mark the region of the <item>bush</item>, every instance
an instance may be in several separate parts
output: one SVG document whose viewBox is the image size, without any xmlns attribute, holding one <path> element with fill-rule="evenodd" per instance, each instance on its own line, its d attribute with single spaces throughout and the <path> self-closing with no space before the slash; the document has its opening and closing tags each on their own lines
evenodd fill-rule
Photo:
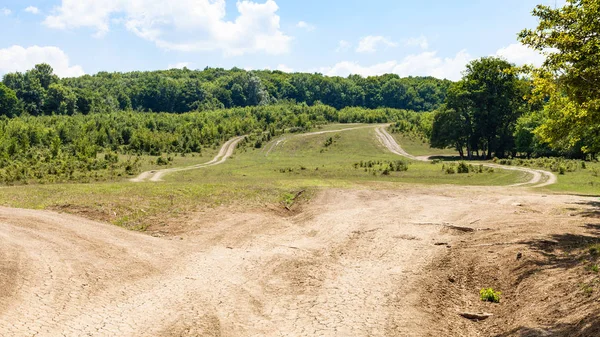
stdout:
<svg viewBox="0 0 600 337">
<path fill-rule="evenodd" d="M 161 166 L 168 165 L 168 160 L 161 156 L 162 157 L 158 157 L 156 161 L 156 164 Z"/>
<path fill-rule="evenodd" d="M 467 174 L 470 172 L 470 168 L 469 165 L 464 162 L 461 162 L 458 164 L 457 173 L 462 174 Z"/>
<path fill-rule="evenodd" d="M 455 167 L 449 166 L 447 168 L 446 166 L 445 173 L 448 174 L 455 174 L 456 172 L 454 168 Z"/>
<path fill-rule="evenodd" d="M 485 302 L 499 303 L 500 302 L 500 298 L 501 292 L 497 292 L 493 290 L 493 288 L 484 288 L 480 290 L 480 299 Z"/>
</svg>

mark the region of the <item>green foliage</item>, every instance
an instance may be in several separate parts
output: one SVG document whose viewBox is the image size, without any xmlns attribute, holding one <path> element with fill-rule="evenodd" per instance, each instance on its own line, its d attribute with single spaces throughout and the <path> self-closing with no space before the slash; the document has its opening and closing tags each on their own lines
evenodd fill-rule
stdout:
<svg viewBox="0 0 600 337">
<path fill-rule="evenodd" d="M 518 166 L 538 168 L 546 169 L 563 175 L 567 173 L 585 169 L 585 162 L 581 162 L 574 160 L 557 157 L 543 157 L 545 158 L 527 159 L 501 159 L 494 161 L 499 164 L 510 166 Z"/>
<path fill-rule="evenodd" d="M 168 165 L 169 161 L 165 158 L 161 156 L 157 158 L 156 163 L 157 165 L 162 166 Z"/>
<path fill-rule="evenodd" d="M 493 153 L 501 158 L 514 149 L 514 132 L 516 121 L 524 110 L 525 104 L 523 97 L 527 89 L 524 81 L 518 78 L 513 65 L 502 59 L 491 57 L 484 57 L 468 64 L 462 80 L 450 86 L 444 105 L 434 116 L 430 140 L 432 147 L 444 148 L 454 147 L 462 157 L 466 156 L 471 158 L 474 152 L 482 151 L 481 155 L 486 158 L 491 158 Z"/>
<path fill-rule="evenodd" d="M 501 292 L 497 292 L 492 289 L 494 288 L 484 288 L 480 290 L 480 300 L 486 302 L 499 303 L 500 301 Z"/>
<path fill-rule="evenodd" d="M 19 102 L 15 93 L 15 92 L 2 83 L 0 83 L 0 116 L 4 116 L 11 117 L 18 115 L 20 112 L 18 106 L 19 106 Z"/>
<path fill-rule="evenodd" d="M 445 98 L 447 89 L 451 82 L 430 77 L 418 77 L 400 78 L 396 75 L 386 75 L 366 78 L 355 75 L 345 78 L 324 76 L 320 74 L 286 73 L 278 71 L 247 71 L 236 68 L 229 70 L 217 68 L 207 68 L 203 70 L 176 69 L 148 72 L 113 73 L 101 72 L 93 76 L 87 75 L 76 78 L 57 79 L 49 65 L 42 64 L 24 73 L 9 73 L 4 76 L 3 83 L 15 93 L 23 109 L 31 115 L 106 113 L 127 110 L 179 113 L 239 107 L 263 106 L 279 102 L 291 102 L 304 103 L 310 106 L 324 104 L 340 109 L 351 107 L 375 109 L 382 107 L 420 111 L 428 111 L 438 108 Z"/>
<path fill-rule="evenodd" d="M 309 106 L 305 105 L 280 104 L 272 105 L 180 114 L 129 112 L 65 116 L 23 116 L 10 119 L 0 117 L 0 183 L 14 183 L 105 180 L 136 173 L 140 166 L 137 157 L 143 155 L 160 156 L 166 153 L 200 153 L 203 149 L 215 147 L 234 136 L 249 135 L 241 145 L 256 148 L 269 141 L 274 136 L 287 132 L 302 132 L 328 122 L 337 122 L 341 119 L 352 123 L 369 121 L 384 122 L 397 120 L 417 113 L 391 109 L 368 110 L 357 108 L 348 108 L 340 111 L 324 105 Z M 159 157 L 154 164 L 164 165 L 171 161 L 173 157 Z M 128 160 L 119 160 L 119 155 L 129 156 Z M 332 143 L 339 139 L 337 135 L 330 138 Z M 49 89 L 56 85 L 50 84 Z"/>
<path fill-rule="evenodd" d="M 364 169 L 364 172 L 375 174 L 379 173 L 382 175 L 387 176 L 394 172 L 404 172 L 408 171 L 409 167 L 408 161 L 400 160 L 392 161 L 380 160 L 376 161 L 370 160 L 368 161 L 361 161 L 353 164 L 355 169 Z"/>
<path fill-rule="evenodd" d="M 534 99 L 545 103 L 544 109 L 547 119 L 536 131 L 538 135 L 560 152 L 573 148 L 577 151 L 594 154 L 600 152 L 600 138 L 598 134 L 600 127 L 600 27 L 597 22 L 600 15 L 600 3 L 596 0 L 567 0 L 565 5 L 557 8 L 545 5 L 537 5 L 532 14 L 540 20 L 538 26 L 535 30 L 525 29 L 518 36 L 522 43 L 546 54 L 546 60 L 541 69 L 531 69 L 535 86 Z"/>
<path fill-rule="evenodd" d="M 469 165 L 463 161 L 460 161 L 457 168 L 457 173 L 462 174 L 468 174 L 472 169 L 472 167 L 473 166 Z"/>
</svg>

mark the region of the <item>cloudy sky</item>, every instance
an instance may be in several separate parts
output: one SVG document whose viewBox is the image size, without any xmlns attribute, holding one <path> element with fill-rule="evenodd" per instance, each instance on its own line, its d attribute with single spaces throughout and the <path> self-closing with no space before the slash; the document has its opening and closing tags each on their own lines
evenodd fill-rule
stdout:
<svg viewBox="0 0 600 337">
<path fill-rule="evenodd" d="M 350 74 L 371 75 L 394 73 L 401 75 L 431 75 L 439 78 L 458 79 L 466 63 L 481 56 L 500 55 L 515 63 L 540 63 L 542 57 L 518 44 L 516 37 L 520 29 L 536 27 L 536 21 L 530 13 L 537 3 L 555 4 L 555 0 L 423 0 L 419 1 L 395 0 L 171 0 L 1 0 L 0 6 L 0 60 L 0 74 L 28 69 L 37 63 L 46 62 L 53 66 L 58 75 L 64 77 L 107 71 L 155 70 L 186 66 L 192 69 L 201 69 L 207 66 L 230 68 L 235 66 L 248 69 L 278 69 L 284 71 L 319 72 L 328 75 L 346 76 Z"/>
</svg>

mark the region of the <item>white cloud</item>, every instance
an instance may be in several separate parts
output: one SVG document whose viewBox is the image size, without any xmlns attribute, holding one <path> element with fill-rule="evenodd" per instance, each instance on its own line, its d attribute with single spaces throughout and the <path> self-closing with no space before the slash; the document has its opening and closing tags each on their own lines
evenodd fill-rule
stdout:
<svg viewBox="0 0 600 337">
<path fill-rule="evenodd" d="M 343 52 L 348 51 L 351 46 L 351 45 L 348 41 L 342 40 L 340 42 L 339 40 L 338 46 L 336 50 L 336 52 Z"/>
<path fill-rule="evenodd" d="M 303 29 L 304 29 L 309 32 L 315 31 L 316 29 L 316 27 L 315 26 L 304 21 L 299 21 L 296 26 L 297 27 Z"/>
<path fill-rule="evenodd" d="M 54 9 L 55 15 L 47 16 L 43 24 L 53 28 L 64 29 L 87 27 L 95 29 L 97 37 L 101 37 L 110 31 L 110 25 L 120 21 L 127 29 L 142 38 L 151 41 L 161 48 L 169 50 L 186 51 L 221 51 L 226 55 L 241 55 L 246 53 L 263 52 L 270 54 L 280 54 L 289 52 L 292 38 L 283 33 L 280 28 L 280 18 L 276 13 L 279 8 L 274 0 L 267 0 L 263 3 L 258 3 L 248 0 L 238 1 L 236 5 L 239 14 L 234 21 L 226 21 L 226 0 L 183 0 L 171 1 L 166 6 L 164 1 L 156 0 L 62 0 L 61 6 Z"/>
<path fill-rule="evenodd" d="M 39 13 L 39 9 L 37 7 L 31 6 L 27 6 L 29 7 L 25 8 L 25 11 L 30 13 L 33 14 L 37 14 Z"/>
<path fill-rule="evenodd" d="M 179 62 L 177 63 L 168 65 L 168 69 L 177 69 L 190 68 L 191 64 L 190 62 Z"/>
<path fill-rule="evenodd" d="M 373 53 L 377 51 L 378 46 L 382 45 L 386 47 L 396 47 L 398 44 L 385 37 L 381 36 L 366 36 L 360 40 L 356 52 L 363 53 Z"/>
<path fill-rule="evenodd" d="M 12 11 L 10 9 L 6 8 L 0 8 L 0 14 L 6 16 L 7 16 L 11 15 Z"/>
<path fill-rule="evenodd" d="M 424 50 L 428 49 L 429 45 L 428 40 L 425 36 L 421 35 L 420 37 L 406 39 L 404 42 L 404 45 L 409 47 L 413 46 L 417 46 Z"/>
<path fill-rule="evenodd" d="M 80 76 L 85 74 L 81 66 L 75 65 L 70 65 L 69 57 L 58 47 L 48 46 L 44 47 L 34 46 L 26 48 L 17 45 L 0 50 L 0 74 L 18 71 L 21 72 L 31 69 L 37 64 L 42 63 L 46 63 L 52 66 L 55 74 L 61 77 L 73 77 Z"/>
<path fill-rule="evenodd" d="M 532 64 L 536 66 L 541 66 L 545 59 L 545 57 L 537 51 L 529 48 L 521 44 L 517 43 L 500 49 L 497 51 L 495 56 L 503 57 L 510 62 L 519 65 Z"/>
<path fill-rule="evenodd" d="M 283 64 L 279 64 L 277 67 L 277 70 L 288 73 L 293 73 L 294 71 L 294 69 Z"/>
<path fill-rule="evenodd" d="M 437 52 L 425 52 L 418 54 L 410 55 L 399 61 L 390 61 L 367 66 L 363 66 L 356 62 L 352 62 L 346 61 L 338 63 L 332 67 L 324 67 L 317 71 L 329 76 L 341 76 L 345 77 L 351 74 L 356 74 L 364 76 L 374 76 L 389 73 L 393 73 L 403 77 L 408 76 L 431 76 L 439 78 L 446 78 L 452 80 L 457 80 L 461 78 L 461 72 L 464 71 L 466 64 L 473 59 L 464 49 L 451 58 L 444 58 L 437 56 Z"/>
</svg>

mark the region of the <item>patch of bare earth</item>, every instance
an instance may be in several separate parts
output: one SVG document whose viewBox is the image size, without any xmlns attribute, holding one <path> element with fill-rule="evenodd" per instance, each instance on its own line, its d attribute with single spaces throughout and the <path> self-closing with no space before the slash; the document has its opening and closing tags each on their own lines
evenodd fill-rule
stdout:
<svg viewBox="0 0 600 337">
<path fill-rule="evenodd" d="M 583 256 L 583 241 L 599 236 L 589 199 L 579 197 L 543 196 L 520 190 L 501 188 L 413 187 L 397 190 L 324 190 L 299 209 L 282 212 L 270 209 L 252 210 L 225 207 L 197 212 L 149 228 L 154 237 L 73 216 L 50 212 L 0 208 L 0 335 L 5 336 L 97 336 L 354 336 L 501 335 L 522 326 L 534 331 L 560 326 L 591 330 L 583 325 L 595 322 L 591 313 L 599 308 L 595 291 L 585 298 L 575 283 L 593 280 L 574 257 Z M 486 285 L 503 291 L 501 305 L 479 303 L 478 290 Z M 492 312 L 494 316 L 484 322 L 471 322 L 457 315 L 462 310 Z M 518 251 L 523 257 L 516 261 Z"/>
<path fill-rule="evenodd" d="M 600 265 L 600 259 L 589 251 L 590 245 L 600 242 L 600 204 L 589 198 L 567 196 L 528 194 L 507 195 L 503 193 L 486 195 L 470 201 L 474 210 L 470 218 L 477 221 L 473 226 L 486 228 L 488 230 L 465 233 L 453 240 L 452 249 L 444 256 L 429 266 L 420 291 L 427 317 L 434 319 L 430 333 L 441 335 L 464 336 L 520 336 L 524 337 L 551 336 L 577 336 L 584 337 L 600 336 L 600 274 L 592 267 Z M 478 291 L 483 287 L 502 292 L 500 304 L 481 302 Z M 471 321 L 458 315 L 465 312 L 474 313 L 492 313 L 491 317 L 482 321 Z"/>
</svg>

